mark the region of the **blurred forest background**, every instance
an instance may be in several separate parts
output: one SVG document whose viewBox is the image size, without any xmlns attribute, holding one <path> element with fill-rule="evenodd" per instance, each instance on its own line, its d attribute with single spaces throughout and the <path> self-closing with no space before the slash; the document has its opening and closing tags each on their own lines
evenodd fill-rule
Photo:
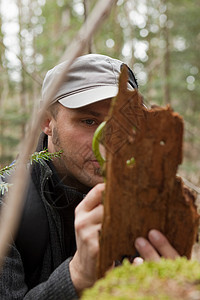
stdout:
<svg viewBox="0 0 200 300">
<path fill-rule="evenodd" d="M 118 0 L 110 15 L 99 29 L 89 45 L 86 52 L 105 54 L 120 59 L 129 65 L 134 71 L 138 80 L 141 92 L 147 105 L 156 104 L 163 106 L 169 103 L 176 112 L 183 116 L 185 124 L 184 143 L 184 159 L 179 171 L 181 175 L 195 185 L 197 190 L 200 183 L 200 103 L 199 99 L 200 93 L 199 77 L 200 73 L 200 0 Z M 41 96 L 41 87 L 45 72 L 58 63 L 63 53 L 97 1 L 89 0 L 0 0 L 0 122 L 0 168 L 11 163 L 18 153 L 18 146 L 23 137 L 26 130 L 26 124 L 33 110 L 38 107 Z"/>
</svg>

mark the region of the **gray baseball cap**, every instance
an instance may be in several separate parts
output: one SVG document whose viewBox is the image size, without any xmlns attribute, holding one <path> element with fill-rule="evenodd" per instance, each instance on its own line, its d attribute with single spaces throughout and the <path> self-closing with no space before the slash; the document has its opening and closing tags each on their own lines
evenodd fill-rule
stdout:
<svg viewBox="0 0 200 300">
<path fill-rule="evenodd" d="M 79 57 L 73 62 L 68 73 L 67 73 L 61 86 L 57 92 L 54 99 L 52 100 L 52 104 L 58 100 L 63 106 L 70 108 L 78 108 L 102 100 L 116 96 L 118 92 L 118 80 L 123 63 L 119 60 L 104 55 L 96 54 L 87 54 Z M 53 85 L 55 79 L 65 66 L 66 62 L 63 62 L 52 69 L 48 71 L 44 79 L 42 90 L 42 99 L 46 100 L 48 90 L 52 84 Z M 128 87 L 131 89 L 137 88 L 137 83 L 132 71 L 128 67 L 129 73 Z"/>
</svg>

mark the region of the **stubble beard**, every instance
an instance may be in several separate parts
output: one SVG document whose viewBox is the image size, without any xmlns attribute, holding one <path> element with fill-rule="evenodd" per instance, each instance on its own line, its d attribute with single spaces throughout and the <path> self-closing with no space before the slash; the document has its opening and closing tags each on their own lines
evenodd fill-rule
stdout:
<svg viewBox="0 0 200 300">
<path fill-rule="evenodd" d="M 80 161 L 81 153 L 81 149 L 73 158 L 73 155 L 66 155 L 65 150 L 61 148 L 60 138 L 59 135 L 58 131 L 56 127 L 53 128 L 52 138 L 52 142 L 56 151 L 62 150 L 64 151 L 62 154 L 61 159 L 57 158 L 59 159 L 54 160 L 54 164 L 63 181 L 67 184 L 71 182 L 75 185 L 79 183 L 88 187 L 92 187 L 98 183 L 103 182 L 101 169 L 99 168 L 94 167 L 92 163 L 83 156 L 82 159 L 82 164 L 76 163 Z M 94 177 L 98 176 L 100 178 L 96 178 L 95 183 L 94 181 Z M 74 169 L 76 172 L 75 176 L 73 173 Z M 89 163 L 89 167 L 87 167 L 87 163 Z"/>
</svg>

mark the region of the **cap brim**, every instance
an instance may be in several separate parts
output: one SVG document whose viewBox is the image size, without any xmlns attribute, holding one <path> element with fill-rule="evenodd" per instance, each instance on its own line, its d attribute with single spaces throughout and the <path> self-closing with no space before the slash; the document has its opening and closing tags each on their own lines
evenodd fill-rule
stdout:
<svg viewBox="0 0 200 300">
<path fill-rule="evenodd" d="M 85 106 L 102 100 L 115 97 L 117 95 L 118 91 L 118 87 L 116 86 L 101 86 L 99 87 L 98 87 L 87 90 L 71 95 L 61 98 L 63 99 L 58 100 L 62 105 L 68 108 L 77 108 Z"/>
</svg>

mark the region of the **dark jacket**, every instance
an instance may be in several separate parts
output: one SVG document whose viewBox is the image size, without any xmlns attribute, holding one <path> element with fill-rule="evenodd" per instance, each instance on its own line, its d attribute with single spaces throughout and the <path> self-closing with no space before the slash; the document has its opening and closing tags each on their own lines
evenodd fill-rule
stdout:
<svg viewBox="0 0 200 300">
<path fill-rule="evenodd" d="M 62 214 L 59 213 L 59 208 L 62 212 L 62 207 L 58 207 L 54 200 L 54 196 L 55 180 L 53 166 L 43 160 L 43 164 L 39 163 L 35 163 L 31 170 L 31 176 L 27 191 L 23 214 L 17 235 L 15 241 L 10 247 L 9 253 L 5 260 L 4 266 L 0 276 L 0 299 L 35 299 L 76 299 L 77 295 L 70 277 L 69 266 L 70 260 L 76 249 L 74 233 L 74 209 L 83 198 L 85 196 L 72 188 L 57 184 L 62 191 L 63 187 L 66 200 L 65 209 L 66 222 L 63 226 L 63 221 Z"/>
</svg>

